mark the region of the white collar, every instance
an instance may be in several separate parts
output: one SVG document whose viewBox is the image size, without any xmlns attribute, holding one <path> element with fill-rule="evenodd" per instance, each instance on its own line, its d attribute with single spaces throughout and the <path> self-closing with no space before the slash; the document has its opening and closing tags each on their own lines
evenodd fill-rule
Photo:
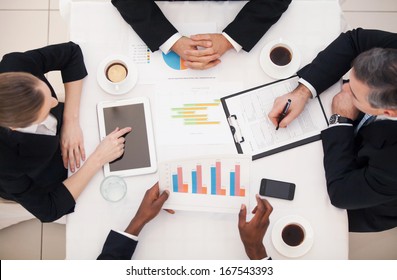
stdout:
<svg viewBox="0 0 397 280">
<path fill-rule="evenodd" d="M 57 119 L 51 114 L 49 114 L 46 119 L 42 122 L 38 124 L 34 124 L 30 126 L 23 128 L 18 128 L 15 130 L 24 133 L 38 134 L 45 135 L 50 135 L 55 136 L 57 131 Z"/>
</svg>

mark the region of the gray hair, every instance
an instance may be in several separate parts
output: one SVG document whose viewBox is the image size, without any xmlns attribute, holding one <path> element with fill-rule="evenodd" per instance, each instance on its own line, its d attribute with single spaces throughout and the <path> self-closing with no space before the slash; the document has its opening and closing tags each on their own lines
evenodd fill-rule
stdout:
<svg viewBox="0 0 397 280">
<path fill-rule="evenodd" d="M 393 109 L 397 109 L 397 49 L 392 49 L 374 48 L 362 53 L 354 60 L 353 65 L 355 75 L 357 79 L 369 86 L 371 90 L 368 97 L 369 104 L 374 108 Z"/>
</svg>

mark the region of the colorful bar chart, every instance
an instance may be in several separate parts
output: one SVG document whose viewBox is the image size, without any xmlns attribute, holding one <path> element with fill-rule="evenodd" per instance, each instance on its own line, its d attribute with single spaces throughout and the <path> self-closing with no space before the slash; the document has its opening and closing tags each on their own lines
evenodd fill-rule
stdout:
<svg viewBox="0 0 397 280">
<path fill-rule="evenodd" d="M 250 170 L 251 156 L 240 154 L 229 154 L 218 157 L 207 156 L 192 158 L 180 159 L 171 161 L 161 162 L 159 166 L 159 185 L 162 190 L 167 190 L 171 193 L 164 205 L 165 209 L 185 210 L 194 211 L 204 211 L 230 213 L 239 213 L 242 204 L 249 205 L 250 201 L 249 189 L 250 181 Z"/>
<path fill-rule="evenodd" d="M 240 165 L 235 165 L 235 167 L 234 171 L 231 171 L 230 174 L 230 196 L 245 196 L 245 189 L 240 187 L 240 180 L 241 176 L 240 171 Z"/>
<path fill-rule="evenodd" d="M 192 177 L 192 193 L 197 194 L 207 194 L 207 188 L 204 184 L 203 186 L 202 167 L 201 165 L 197 165 L 195 171 L 194 169 L 191 173 Z"/>
<path fill-rule="evenodd" d="M 229 182 L 223 182 L 222 177 L 222 165 L 221 161 L 216 161 L 214 165 L 209 167 L 210 179 L 211 195 L 223 196 L 227 195 L 227 188 L 224 183 L 228 183 L 229 187 L 229 196 L 245 196 L 245 189 L 241 185 L 241 178 L 240 174 L 241 166 L 238 164 L 235 165 L 233 170 L 229 172 Z M 189 192 L 193 194 L 207 194 L 207 186 L 203 184 L 203 168 L 201 164 L 197 164 L 195 168 L 191 172 L 191 181 L 189 182 L 184 181 L 184 171 L 183 167 L 177 167 L 177 170 L 172 173 L 172 188 L 173 192 L 178 193 L 187 193 Z"/>
<path fill-rule="evenodd" d="M 182 167 L 178 167 L 177 169 L 177 173 L 172 175 L 173 183 L 173 190 L 174 192 L 178 192 L 187 193 L 188 191 L 188 184 L 185 184 L 183 181 L 183 176 Z"/>
<path fill-rule="evenodd" d="M 211 119 L 209 109 L 220 106 L 220 100 L 214 100 L 213 102 L 207 103 L 198 103 L 184 104 L 179 107 L 174 107 L 170 109 L 172 113 L 171 117 L 176 120 L 178 119 L 182 121 L 184 125 L 190 126 L 195 125 L 218 125 L 221 123 L 219 120 Z"/>
<path fill-rule="evenodd" d="M 180 56 L 174 52 L 172 51 L 171 51 L 167 54 L 162 53 L 163 58 L 166 64 L 171 68 L 175 70 L 185 70 L 187 69 L 184 64 L 184 60 L 180 58 Z"/>
</svg>

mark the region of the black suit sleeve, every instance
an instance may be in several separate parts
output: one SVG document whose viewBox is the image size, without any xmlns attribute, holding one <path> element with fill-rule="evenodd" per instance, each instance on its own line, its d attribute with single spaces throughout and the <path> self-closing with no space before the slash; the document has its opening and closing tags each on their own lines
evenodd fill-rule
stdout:
<svg viewBox="0 0 397 280">
<path fill-rule="evenodd" d="M 82 79 L 87 75 L 82 52 L 79 46 L 72 42 L 51 45 L 41 48 L 32 50 L 22 53 L 12 53 L 5 55 L 0 66 L 0 72 L 10 72 L 14 71 L 19 72 L 28 72 L 41 79 L 44 80 L 44 74 L 53 71 L 61 71 L 62 78 L 64 83 L 70 82 Z"/>
<path fill-rule="evenodd" d="M 138 242 L 123 235 L 112 230 L 109 234 L 106 240 L 101 253 L 97 259 L 100 260 L 130 260 L 135 250 L 137 243 Z"/>
<path fill-rule="evenodd" d="M 324 167 L 326 175 L 328 193 L 332 204 L 336 207 L 349 210 L 367 208 L 395 200 L 397 195 L 397 189 L 389 186 L 396 186 L 395 173 L 395 168 L 393 164 L 395 160 L 395 147 L 376 149 L 372 153 L 373 157 L 366 156 L 368 162 L 363 158 L 358 161 L 353 126 L 336 126 L 327 129 L 322 132 L 322 139 L 324 154 Z M 381 123 L 377 125 L 379 128 L 375 134 L 382 133 Z"/>
<path fill-rule="evenodd" d="M 359 28 L 343 33 L 336 39 L 325 49 L 317 55 L 313 62 L 298 71 L 298 75 L 307 81 L 315 88 L 318 93 L 322 92 L 338 81 L 342 76 L 350 70 L 352 62 L 360 53 L 376 47 L 389 48 L 397 48 L 397 34 L 378 30 L 366 30 Z"/>
<path fill-rule="evenodd" d="M 245 5 L 235 18 L 223 31 L 229 35 L 234 40 L 242 46 L 245 51 L 249 52 L 268 30 L 272 25 L 278 21 L 281 16 L 287 9 L 292 0 L 251 0 Z"/>
<path fill-rule="evenodd" d="M 154 1 L 152 0 L 111 0 L 112 4 L 117 8 L 123 18 L 133 29 L 138 35 L 148 46 L 152 52 L 157 51 L 161 45 L 173 35 L 178 32 L 175 27 L 171 24 Z"/>
<path fill-rule="evenodd" d="M 251 0 L 245 5 L 236 17 L 224 30 L 227 34 L 243 47 L 244 50 L 250 51 L 253 47 L 262 37 L 267 31 L 281 16 L 290 4 L 291 0 Z M 166 41 L 173 35 L 178 32 L 174 26 L 168 21 L 158 6 L 151 0 L 112 0 L 112 4 L 117 8 L 123 18 L 149 47 L 152 51 L 156 51 Z"/>
</svg>

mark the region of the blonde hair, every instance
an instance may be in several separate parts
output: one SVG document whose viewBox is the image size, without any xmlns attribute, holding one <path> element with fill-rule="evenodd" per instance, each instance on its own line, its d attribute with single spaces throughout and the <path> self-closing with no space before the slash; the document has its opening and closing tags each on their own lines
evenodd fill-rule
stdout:
<svg viewBox="0 0 397 280">
<path fill-rule="evenodd" d="M 7 127 L 23 128 L 32 124 L 37 120 L 39 112 L 44 103 L 44 96 L 39 87 L 39 79 L 31 74 L 20 72 L 8 72 L 0 74 L 0 126 Z"/>
</svg>

